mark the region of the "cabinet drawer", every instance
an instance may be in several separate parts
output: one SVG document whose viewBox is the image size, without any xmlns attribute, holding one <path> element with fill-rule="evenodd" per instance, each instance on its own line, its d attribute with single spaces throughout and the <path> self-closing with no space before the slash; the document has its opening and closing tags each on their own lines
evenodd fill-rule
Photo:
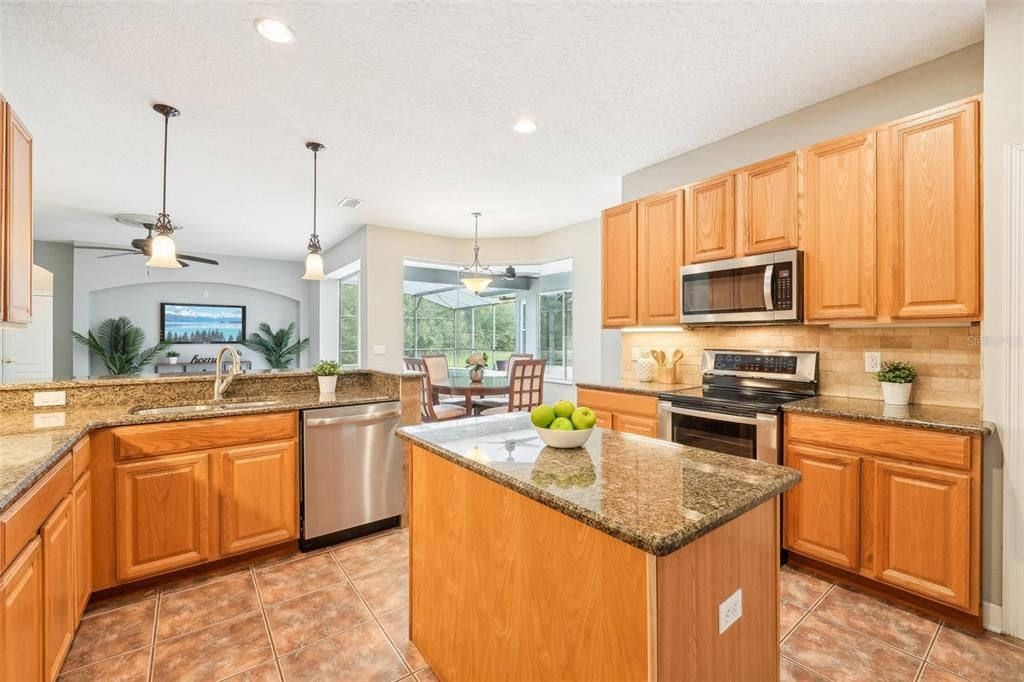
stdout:
<svg viewBox="0 0 1024 682">
<path fill-rule="evenodd" d="M 72 457 L 65 457 L 60 463 L 0 517 L 0 533 L 2 540 L 3 553 L 0 557 L 0 568 L 9 564 L 14 558 L 32 539 L 47 518 L 70 491 L 72 486 Z"/>
<path fill-rule="evenodd" d="M 971 436 L 904 427 L 854 422 L 838 419 L 789 414 L 786 421 L 787 439 L 830 447 L 838 443 L 842 444 L 843 449 L 966 470 L 970 469 L 971 455 Z"/>
<path fill-rule="evenodd" d="M 592 410 L 620 414 L 627 414 L 657 419 L 657 397 L 608 391 L 580 388 L 577 394 L 577 406 L 589 406 Z"/>
<path fill-rule="evenodd" d="M 297 437 L 297 414 L 293 412 L 161 423 L 117 428 L 112 431 L 113 456 L 118 460 L 127 460 L 256 442 L 285 440 Z"/>
</svg>

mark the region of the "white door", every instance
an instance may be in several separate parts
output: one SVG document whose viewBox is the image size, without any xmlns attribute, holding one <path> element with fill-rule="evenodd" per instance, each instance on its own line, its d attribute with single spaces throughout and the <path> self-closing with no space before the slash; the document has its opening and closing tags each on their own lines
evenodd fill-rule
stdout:
<svg viewBox="0 0 1024 682">
<path fill-rule="evenodd" d="M 2 331 L 2 384 L 46 382 L 53 380 L 53 297 L 45 295 L 33 295 L 33 320 L 26 328 L 7 328 Z"/>
</svg>

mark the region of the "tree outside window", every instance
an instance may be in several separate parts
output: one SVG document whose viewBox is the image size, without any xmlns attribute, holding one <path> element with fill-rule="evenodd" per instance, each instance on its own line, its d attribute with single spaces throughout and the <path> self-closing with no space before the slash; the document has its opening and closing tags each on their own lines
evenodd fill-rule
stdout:
<svg viewBox="0 0 1024 682">
<path fill-rule="evenodd" d="M 344 368 L 355 368 L 360 366 L 360 346 L 359 299 L 360 277 L 358 271 L 339 280 L 339 361 Z"/>
</svg>

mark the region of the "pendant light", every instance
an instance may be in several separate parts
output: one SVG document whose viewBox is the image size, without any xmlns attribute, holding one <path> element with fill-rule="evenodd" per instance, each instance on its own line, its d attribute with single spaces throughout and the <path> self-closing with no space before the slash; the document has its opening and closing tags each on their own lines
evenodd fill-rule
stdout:
<svg viewBox="0 0 1024 682">
<path fill-rule="evenodd" d="M 307 142 L 305 147 L 313 152 L 313 170 L 313 231 L 307 246 L 308 252 L 305 264 L 305 272 L 302 279 L 309 280 L 324 280 L 325 276 L 321 251 L 321 246 L 317 232 L 316 218 L 317 214 L 317 157 L 319 152 L 325 149 L 324 145 L 317 142 Z"/>
<path fill-rule="evenodd" d="M 478 226 L 479 218 L 482 214 L 478 211 L 471 214 L 474 218 L 475 222 L 474 231 L 474 260 L 472 264 L 463 268 L 460 272 L 459 280 L 471 293 L 478 294 L 485 290 L 494 278 L 494 272 L 489 268 L 481 265 L 479 258 Z"/>
<path fill-rule="evenodd" d="M 181 113 L 176 108 L 163 104 L 154 104 L 153 109 L 165 118 L 164 131 L 163 159 L 162 207 L 154 227 L 155 235 L 150 246 L 150 257 L 146 264 L 150 268 L 182 268 L 181 264 L 177 258 L 176 249 L 172 236 L 174 229 L 167 211 L 166 203 L 167 187 L 167 162 L 169 118 L 178 117 Z"/>
</svg>

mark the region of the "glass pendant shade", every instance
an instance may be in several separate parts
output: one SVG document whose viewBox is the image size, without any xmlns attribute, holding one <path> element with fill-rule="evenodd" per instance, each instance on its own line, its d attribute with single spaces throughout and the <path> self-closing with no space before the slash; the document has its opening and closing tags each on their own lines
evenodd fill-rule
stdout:
<svg viewBox="0 0 1024 682">
<path fill-rule="evenodd" d="M 464 277 L 461 280 L 462 284 L 472 293 L 477 294 L 486 289 L 488 285 L 492 282 L 491 278 L 480 276 Z"/>
<path fill-rule="evenodd" d="M 324 280 L 326 277 L 324 272 L 323 259 L 319 253 L 309 253 L 306 258 L 305 265 L 305 273 L 302 278 L 305 280 Z"/>
<path fill-rule="evenodd" d="M 182 266 L 178 260 L 176 254 L 176 247 L 172 238 L 166 235 L 158 234 L 152 239 L 150 257 L 146 264 L 148 268 L 167 268 L 180 269 Z"/>
</svg>

